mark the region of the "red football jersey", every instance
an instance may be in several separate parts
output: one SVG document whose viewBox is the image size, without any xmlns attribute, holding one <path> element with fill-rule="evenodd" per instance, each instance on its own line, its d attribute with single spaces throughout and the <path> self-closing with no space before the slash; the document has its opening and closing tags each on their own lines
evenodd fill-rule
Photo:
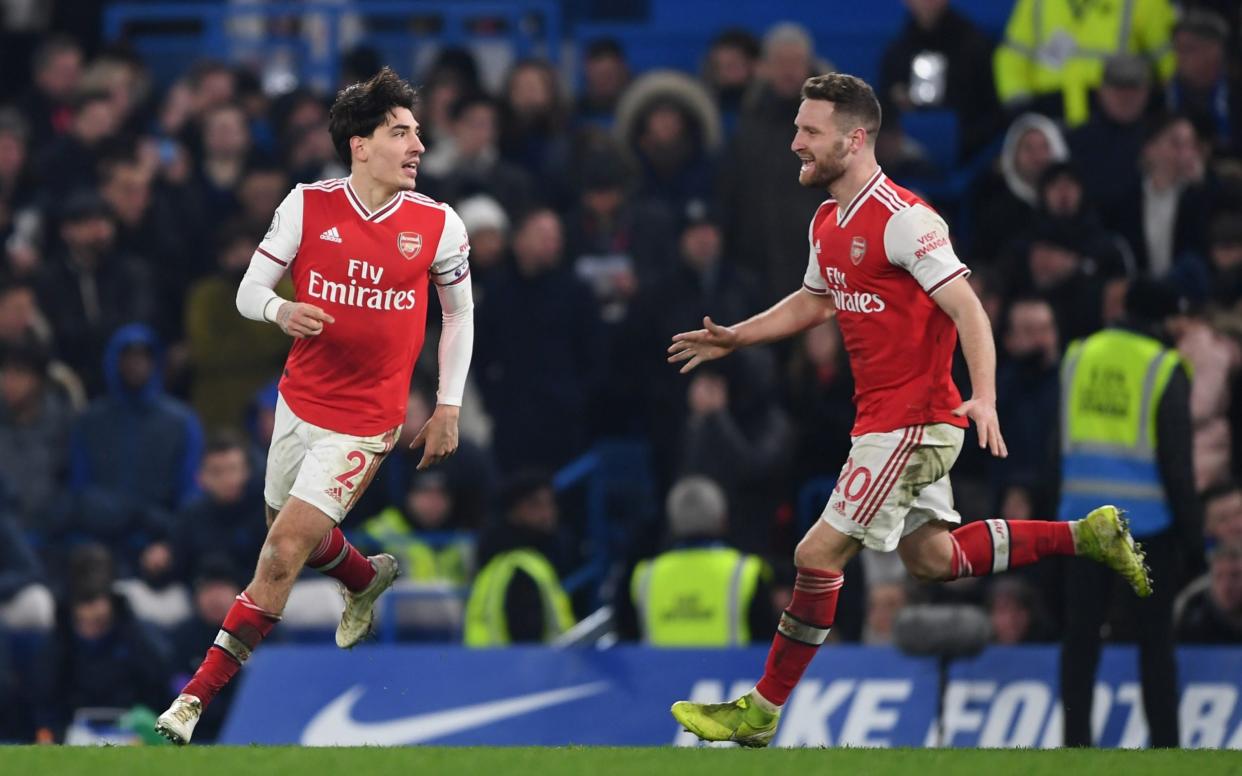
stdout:
<svg viewBox="0 0 1242 776">
<path fill-rule="evenodd" d="M 889 431 L 907 426 L 942 423 L 966 427 L 967 421 L 950 413 L 961 404 L 961 396 L 950 375 L 957 333 L 951 318 L 934 303 L 932 296 L 947 283 L 970 272 L 954 253 L 945 222 L 921 198 L 894 184 L 879 169 L 846 207 L 830 199 L 818 208 L 809 230 L 810 254 L 803 287 L 812 294 L 831 295 L 837 310 L 837 319 L 856 385 L 854 398 L 857 412 L 852 435 Z"/>
<path fill-rule="evenodd" d="M 400 192 L 374 212 L 368 210 L 345 178 L 298 185 L 280 205 L 258 252 L 292 271 L 296 301 L 317 305 L 336 319 L 317 336 L 294 341 L 278 389 L 293 412 L 304 421 L 336 432 L 368 437 L 388 431 L 404 421 L 412 371 L 424 341 L 429 277 L 440 286 L 460 282 L 468 273 L 468 241 L 462 221 L 450 207 L 415 192 Z"/>
</svg>

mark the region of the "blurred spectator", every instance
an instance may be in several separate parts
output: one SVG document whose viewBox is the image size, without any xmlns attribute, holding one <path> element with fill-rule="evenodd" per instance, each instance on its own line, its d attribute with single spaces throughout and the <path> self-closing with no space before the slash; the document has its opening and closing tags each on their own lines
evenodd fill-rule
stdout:
<svg viewBox="0 0 1242 776">
<path fill-rule="evenodd" d="M 1219 545 L 1212 551 L 1206 584 L 1196 583 L 1194 592 L 1182 601 L 1177 620 L 1176 631 L 1179 642 L 1193 644 L 1242 645 L 1242 542 L 1235 541 Z"/>
<path fill-rule="evenodd" d="M 538 474 L 518 473 L 506 484 L 501 501 L 501 516 L 481 534 L 479 542 L 479 562 L 481 569 L 475 578 L 467 604 L 464 640 L 467 647 L 503 646 L 516 643 L 550 642 L 574 625 L 575 619 L 569 599 L 561 585 L 558 573 L 563 573 L 565 560 L 558 537 L 559 510 L 550 480 Z"/>
<path fill-rule="evenodd" d="M 462 96 L 450 109 L 448 131 L 423 155 L 419 168 L 419 190 L 436 199 L 453 203 L 472 195 L 485 194 L 494 198 L 509 212 L 517 212 L 531 202 L 534 186 L 531 176 L 523 169 L 500 158 L 498 143 L 499 108 L 495 102 L 481 94 Z"/>
<path fill-rule="evenodd" d="M 1237 307 L 1242 300 L 1242 214 L 1232 212 L 1220 215 L 1212 224 L 1208 233 L 1208 255 L 1210 263 L 1208 274 L 1209 299 L 1217 307 L 1223 310 L 1233 309 L 1235 313 L 1240 311 Z"/>
<path fill-rule="evenodd" d="M 267 532 L 262 477 L 257 475 L 245 439 L 233 432 L 223 431 L 214 434 L 209 438 L 197 471 L 197 483 L 200 493 L 177 512 L 168 537 L 177 578 L 190 583 L 208 571 L 210 556 L 222 554 L 240 568 L 250 568 L 256 563 Z"/>
<path fill-rule="evenodd" d="M 204 217 L 208 224 L 222 223 L 239 210 L 236 191 L 247 169 L 251 146 L 250 133 L 245 113 L 236 103 L 213 106 L 202 115 L 202 155 L 199 160 L 197 179 L 203 193 Z"/>
<path fill-rule="evenodd" d="M 772 571 L 759 556 L 743 554 L 724 542 L 728 531 L 728 503 L 723 489 L 710 478 L 692 475 L 679 480 L 668 492 L 665 508 L 668 521 L 669 549 L 636 565 L 627 585 L 620 586 L 615 604 L 619 637 L 659 647 L 720 647 L 744 645 L 765 640 L 777 623 L 771 595 Z"/>
<path fill-rule="evenodd" d="M 510 220 L 508 213 L 495 199 L 483 193 L 459 201 L 455 208 L 465 227 L 471 243 L 470 259 L 472 286 L 477 311 L 503 273 L 503 265 L 509 252 Z"/>
<path fill-rule="evenodd" d="M 880 80 L 876 92 L 882 102 L 885 126 L 900 126 L 901 113 L 920 110 L 952 110 L 957 117 L 958 159 L 965 161 L 991 141 L 999 129 L 1000 112 L 991 72 L 992 42 L 969 18 L 950 6 L 949 0 L 904 0 L 908 13 L 906 23 L 897 36 L 888 42 L 880 61 Z"/>
<path fill-rule="evenodd" d="M 1101 305 L 1103 297 L 1100 280 L 1092 273 L 1093 267 L 1084 257 L 1078 231 L 1072 224 L 1054 220 L 1036 222 L 1022 266 L 1015 274 L 1015 295 L 1029 294 L 1042 296 L 1052 307 L 1060 340 L 1066 342 L 1091 334 L 1101 327 Z"/>
<path fill-rule="evenodd" d="M 1118 234 L 1104 227 L 1092 202 L 1088 200 L 1077 165 L 1067 162 L 1059 162 L 1048 166 L 1040 177 L 1038 219 L 1058 223 L 1077 235 L 1077 241 L 1090 265 L 1091 272 L 1105 278 L 1133 274 L 1135 260 L 1127 242 Z"/>
<path fill-rule="evenodd" d="M 560 466 L 582 451 L 587 441 L 588 406 L 601 374 L 598 316 L 590 292 L 563 265 L 563 230 L 559 217 L 550 209 L 535 209 L 518 222 L 513 241 L 514 263 L 493 291 L 487 304 L 478 311 L 474 367 L 488 410 L 495 422 L 493 451 L 503 471 L 513 471 L 519 466 Z"/>
<path fill-rule="evenodd" d="M 794 427 L 796 439 L 792 465 L 792 480 L 800 484 L 814 477 L 824 476 L 840 470 L 848 457 L 855 410 L 853 403 L 854 386 L 849 364 L 836 323 L 831 321 L 805 331 L 790 361 L 787 381 L 788 395 L 786 404 L 795 420 Z"/>
<path fill-rule="evenodd" d="M 794 440 L 794 424 L 788 413 L 776 402 L 774 362 L 770 351 L 754 350 L 739 355 L 715 369 L 699 369 L 690 377 L 687 392 L 687 415 L 682 427 L 681 454 L 677 471 L 683 474 L 701 474 L 725 485 L 732 510 L 730 541 L 746 552 L 767 553 L 771 548 L 775 516 L 789 472 Z"/>
<path fill-rule="evenodd" d="M 1225 482 L 1208 489 L 1203 493 L 1204 513 L 1204 533 L 1209 542 L 1223 544 L 1242 541 L 1242 489 L 1234 482 Z"/>
<path fill-rule="evenodd" d="M 28 164 L 30 135 L 28 124 L 22 114 L 10 109 L 0 109 L 0 240 L 6 240 L 15 227 L 16 213 L 28 203 L 34 192 L 31 179 L 32 175 Z"/>
<path fill-rule="evenodd" d="M 732 27 L 722 31 L 711 41 L 703 68 L 703 80 L 715 99 L 726 136 L 731 136 L 737 125 L 745 97 L 755 81 L 760 53 L 760 43 L 752 33 L 744 28 Z"/>
<path fill-rule="evenodd" d="M 577 164 L 578 196 L 566 219 L 566 251 L 579 278 L 592 287 L 604 320 L 617 324 L 626 317 L 628 306 L 640 287 L 650 285 L 675 260 L 676 236 L 673 215 L 667 204 L 636 195 L 637 184 L 632 159 L 618 143 L 601 141 L 588 148 Z M 626 121 L 624 107 L 618 120 L 618 127 Z"/>
<path fill-rule="evenodd" d="M 49 728 L 59 741 L 77 710 L 88 707 L 131 708 L 140 704 L 155 709 L 167 699 L 169 674 L 167 654 L 157 640 L 132 613 L 125 599 L 104 587 L 75 588 L 59 613 L 55 638 L 47 657 L 50 666 L 51 686 L 39 697 L 36 715 L 40 728 Z"/>
<path fill-rule="evenodd" d="M 473 55 L 464 48 L 450 47 L 440 51 L 435 62 L 423 79 L 424 86 L 419 90 L 420 94 L 416 117 L 420 123 L 425 145 L 431 148 L 447 136 L 452 106 L 464 97 L 483 92 L 479 79 L 478 68 Z M 371 70 L 364 75 L 363 80 L 372 76 L 375 71 Z"/>
<path fill-rule="evenodd" d="M 256 235 L 235 224 L 223 228 L 217 274 L 199 280 L 189 290 L 184 309 L 186 339 L 190 370 L 189 399 L 203 425 L 209 430 L 241 427 L 246 407 L 255 391 L 278 375 L 289 348 L 289 338 L 276 327 L 246 319 L 237 314 L 236 301 L 237 289 L 258 243 Z M 292 299 L 292 288 L 287 279 L 277 291 Z"/>
<path fill-rule="evenodd" d="M 193 577 L 193 616 L 177 627 L 171 634 L 171 666 L 173 673 L 170 684 L 180 686 L 191 676 L 203 660 L 205 651 L 203 646 L 212 644 L 229 609 L 242 589 L 238 565 L 231 560 L 237 556 L 211 555 L 202 559 Z M 232 682 L 223 688 L 200 718 L 195 730 L 195 741 L 205 743 L 215 742 L 226 718 L 237 684 Z"/>
<path fill-rule="evenodd" d="M 1166 114 L 1152 118 L 1146 128 L 1140 162 L 1141 184 L 1128 190 L 1125 196 L 1111 204 L 1104 213 L 1105 223 L 1126 238 L 1134 254 L 1138 270 L 1154 277 L 1165 277 L 1187 253 L 1203 256 L 1206 252 L 1206 235 L 1211 212 L 1211 197 L 1204 184 L 1205 163 L 1199 149 L 1194 127 L 1185 116 Z"/>
<path fill-rule="evenodd" d="M 1229 420 L 1233 399 L 1232 388 L 1242 368 L 1242 346 L 1237 339 L 1222 334 L 1200 315 L 1190 314 L 1175 318 L 1170 327 L 1170 332 L 1179 352 L 1189 365 L 1193 376 L 1190 399 L 1192 421 L 1194 428 L 1194 461 L 1196 490 L 1202 491 L 1229 479 L 1233 450 Z"/>
<path fill-rule="evenodd" d="M 54 35 L 47 38 L 36 51 L 32 63 L 33 83 L 22 98 L 18 100 L 15 106 L 30 126 L 32 151 L 38 151 L 69 131 L 73 115 L 71 105 L 83 70 L 83 52 L 78 42 L 69 36 Z"/>
<path fill-rule="evenodd" d="M 0 641 L 4 641 L 5 632 L 38 633 L 49 633 L 54 626 L 55 603 L 51 590 L 46 585 L 42 569 L 31 546 L 23 535 L 21 528 L 7 508 L 0 512 L 0 539 L 7 550 L 0 559 Z"/>
<path fill-rule="evenodd" d="M 271 223 L 272 215 L 290 189 L 290 178 L 280 167 L 255 165 L 248 168 L 238 185 L 236 195 L 240 207 L 239 224 L 253 234 L 261 236 Z M 324 127 L 317 127 L 327 141 L 330 148 L 330 136 Z"/>
<path fill-rule="evenodd" d="M 1242 104 L 1242 84 L 1227 71 L 1226 49 L 1230 29 L 1225 19 L 1212 11 L 1195 9 L 1186 12 L 1174 26 L 1172 42 L 1176 60 L 1176 69 L 1166 91 L 1169 109 L 1188 115 L 1198 125 L 1212 128 L 1212 146 L 1217 150 L 1235 155 L 1242 151 Z"/>
<path fill-rule="evenodd" d="M 899 581 L 884 581 L 868 584 L 865 610 L 865 619 L 862 636 L 863 643 L 870 645 L 887 645 L 893 642 L 893 628 L 898 612 L 905 607 L 908 601 L 905 585 Z"/>
<path fill-rule="evenodd" d="M 442 583 L 458 586 L 466 585 L 474 569 L 475 538 L 471 533 L 459 530 L 455 523 L 453 497 L 444 474 L 433 471 L 417 473 L 412 479 L 403 501 L 367 519 L 359 527 L 359 545 L 369 553 L 386 552 L 397 558 L 404 578 L 417 582 Z"/>
<path fill-rule="evenodd" d="M 100 357 L 109 336 L 121 325 L 130 321 L 154 322 L 157 317 L 157 299 L 150 271 L 136 258 L 120 251 L 116 246 L 116 225 L 105 203 L 92 191 L 77 191 L 65 201 L 61 213 L 59 232 L 64 248 L 48 256 L 34 279 L 40 306 L 52 329 L 57 352 L 81 377 L 91 395 L 97 395 L 104 386 Z"/>
<path fill-rule="evenodd" d="M 1022 233 L 1031 222 L 1038 205 L 1038 184 L 1045 170 L 1053 163 L 1065 161 L 1068 157 L 1067 145 L 1057 125 L 1044 116 L 1028 113 L 1017 118 L 1007 130 L 1001 151 L 998 169 L 982 179 L 973 201 L 975 234 L 970 253 L 976 262 L 991 264 L 996 262 L 1004 245 L 1015 235 Z"/>
<path fill-rule="evenodd" d="M 754 276 L 724 259 L 722 229 L 719 215 L 702 201 L 691 202 L 684 212 L 684 225 L 676 242 L 677 258 L 662 264 L 655 275 L 643 282 L 622 346 L 624 355 L 617 360 L 627 365 L 628 381 L 633 383 L 631 395 L 646 396 L 651 436 L 658 455 L 657 471 L 670 472 L 674 462 L 664 454 L 680 434 L 679 426 L 684 415 L 683 378 L 665 362 L 665 351 L 672 333 L 700 328 L 703 315 L 711 315 L 715 320 L 740 321 L 759 310 Z M 624 375 L 614 375 L 613 379 L 626 380 Z"/>
<path fill-rule="evenodd" d="M 778 23 L 764 37 L 760 69 L 761 79 L 746 99 L 736 133 L 722 157 L 729 161 L 719 170 L 719 195 L 727 256 L 759 278 L 759 304 L 767 306 L 787 295 L 791 280 L 805 269 L 807 225 L 825 197 L 823 190 L 802 187 L 798 181 L 798 159 L 790 150 L 792 123 L 799 107 L 802 84 L 817 68 L 812 40 L 804 28 L 794 23 Z"/>
<path fill-rule="evenodd" d="M 80 91 L 101 91 L 108 94 L 117 120 L 118 135 L 127 136 L 144 130 L 147 119 L 140 109 L 144 107 L 150 91 L 150 79 L 142 60 L 135 55 L 108 52 L 94 59 L 83 73 L 78 87 Z"/>
<path fill-rule="evenodd" d="M 1059 415 L 1060 373 L 1059 367 L 1061 348 L 1052 307 L 1043 298 L 1027 297 L 1016 300 L 1009 307 L 1003 345 L 1005 358 L 997 374 L 997 414 L 1010 449 L 1008 458 L 993 460 L 993 480 L 997 488 L 1024 481 L 1045 482 L 1057 476 L 1048 466 Z M 1042 503 L 1039 510 L 1044 518 L 1050 514 L 1056 504 Z M 1002 511 L 1007 519 L 1028 519 Z"/>
<path fill-rule="evenodd" d="M 497 474 L 489 450 L 470 438 L 465 432 L 468 422 L 463 420 L 463 431 L 457 451 L 429 472 L 418 472 L 417 467 L 423 454 L 422 447 L 410 448 L 411 443 L 430 417 L 434 407 L 435 390 L 422 386 L 416 379 L 408 397 L 406 418 L 394 447 L 379 472 L 375 481 L 358 500 L 352 511 L 363 516 L 374 516 L 386 509 L 406 503 L 410 487 L 416 478 L 432 473 L 442 475 L 448 488 L 452 507 L 452 522 L 455 527 L 473 529 L 483 524 L 492 502 Z M 463 419 L 468 411 L 463 405 Z"/>
<path fill-rule="evenodd" d="M 566 131 L 567 115 L 556 70 L 545 61 L 528 59 L 517 63 L 510 72 L 504 88 L 501 120 L 500 149 L 502 157 L 522 168 L 542 185 L 545 200 L 560 204 L 564 199 L 570 158 L 569 138 Z"/>
<path fill-rule="evenodd" d="M 987 602 L 994 643 L 1005 645 L 1014 645 L 1048 640 L 1047 620 L 1037 591 L 1028 583 L 1018 577 L 1004 576 L 995 580 L 988 591 Z"/>
<path fill-rule="evenodd" d="M 575 107 L 576 120 L 582 126 L 595 126 L 606 129 L 611 126 L 618 103 L 630 82 L 630 73 L 624 50 L 618 40 L 611 38 L 599 38 L 588 43 L 583 53 L 582 90 Z"/>
<path fill-rule="evenodd" d="M 615 136 L 632 150 L 639 164 L 640 172 L 637 189 L 640 196 L 661 203 L 673 212 L 682 212 L 690 201 L 709 198 L 713 184 L 713 158 L 722 142 L 721 122 L 714 103 L 704 87 L 686 75 L 676 71 L 662 70 L 646 74 L 634 82 L 622 98 L 616 112 Z"/>
<path fill-rule="evenodd" d="M 51 386 L 48 374 L 48 358 L 37 345 L 9 345 L 0 350 L 0 478 L 5 482 L 14 516 L 22 530 L 46 538 L 50 525 L 60 521 L 53 513 L 58 502 L 67 471 L 69 430 L 72 420 L 72 410 L 62 395 Z"/>
<path fill-rule="evenodd" d="M 71 120 L 66 130 L 53 141 L 44 145 L 33 168 L 42 197 L 49 206 L 61 201 L 73 189 L 81 187 L 94 187 L 98 181 L 98 166 L 106 141 L 115 136 L 120 126 L 120 118 L 108 92 L 89 91 L 77 94 L 73 99 Z M 32 139 L 32 146 L 38 147 L 41 142 Z"/>
<path fill-rule="evenodd" d="M 1064 119 L 1073 128 L 1088 119 L 1090 94 L 1102 81 L 1103 60 L 1108 53 L 1133 53 L 1143 56 L 1164 82 L 1172 74 L 1174 63 L 1169 43 L 1176 12 L 1170 0 L 1137 0 L 1133 2 L 1096 4 L 1084 8 L 1068 2 L 1044 3 L 1039 0 L 1019 0 L 1014 5 L 1002 41 L 995 54 L 994 65 L 997 92 L 1003 104 L 1010 109 L 1025 107 Z"/>
<path fill-rule="evenodd" d="M 202 430 L 191 409 L 162 392 L 158 343 L 155 334 L 145 325 L 135 324 L 120 328 L 110 340 L 104 359 L 109 394 L 95 400 L 73 426 L 70 451 L 70 490 L 75 502 L 69 521 L 72 534 L 108 543 L 124 573 L 138 571 L 140 556 L 152 541 L 167 537 L 173 512 L 196 492 L 195 477 L 203 447 Z M 164 573 L 171 562 L 170 553 L 156 553 L 157 557 L 143 557 L 143 567 L 152 574 Z"/>
<path fill-rule="evenodd" d="M 1089 121 L 1071 131 L 1067 137 L 1073 158 L 1078 162 L 1088 200 L 1097 206 L 1105 206 L 1121 198 L 1140 184 L 1140 176 L 1136 161 L 1142 150 L 1144 127 L 1143 119 L 1151 102 L 1152 76 L 1148 62 L 1141 57 L 1129 54 L 1120 54 L 1109 58 L 1105 64 L 1101 84 L 1097 94 L 1097 106 Z"/>
</svg>

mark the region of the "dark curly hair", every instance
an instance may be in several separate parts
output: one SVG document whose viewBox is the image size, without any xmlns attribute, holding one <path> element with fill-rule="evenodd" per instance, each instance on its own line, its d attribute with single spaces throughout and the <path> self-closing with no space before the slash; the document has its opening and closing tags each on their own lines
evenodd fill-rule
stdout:
<svg viewBox="0 0 1242 776">
<path fill-rule="evenodd" d="M 369 80 L 350 85 L 339 92 L 330 110 L 329 117 L 329 128 L 334 146 L 343 164 L 348 168 L 352 162 L 350 139 L 356 136 L 370 137 L 377 128 L 385 124 L 389 115 L 394 109 L 403 107 L 414 111 L 417 100 L 416 90 L 406 81 L 402 79 L 390 68 L 386 66 Z"/>
</svg>

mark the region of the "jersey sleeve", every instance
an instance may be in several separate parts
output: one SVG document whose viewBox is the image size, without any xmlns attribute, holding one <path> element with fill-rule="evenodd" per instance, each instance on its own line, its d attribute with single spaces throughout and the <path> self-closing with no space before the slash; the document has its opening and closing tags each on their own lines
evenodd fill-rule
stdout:
<svg viewBox="0 0 1242 776">
<path fill-rule="evenodd" d="M 915 204 L 892 215 L 885 229 L 884 240 L 886 255 L 891 263 L 908 271 L 930 296 L 956 277 L 969 275 L 969 270 L 956 255 L 950 240 L 947 224 L 936 212 L 921 204 Z"/>
<path fill-rule="evenodd" d="M 448 286 L 462 281 L 469 273 L 468 259 L 470 247 L 467 233 L 463 222 L 454 209 L 446 206 L 446 218 L 436 255 L 430 267 L 430 278 L 437 286 Z"/>
<path fill-rule="evenodd" d="M 292 262 L 298 251 L 301 242 L 303 214 L 303 192 L 300 186 L 290 191 L 277 208 L 270 225 L 257 250 L 261 254 L 282 267 L 286 267 Z"/>
<path fill-rule="evenodd" d="M 819 211 L 814 216 L 808 229 L 808 239 L 809 249 L 808 262 L 803 281 L 803 289 L 817 295 L 828 295 L 828 289 L 821 272 L 818 259 L 818 251 L 815 244 L 814 231 L 816 219 Z"/>
</svg>

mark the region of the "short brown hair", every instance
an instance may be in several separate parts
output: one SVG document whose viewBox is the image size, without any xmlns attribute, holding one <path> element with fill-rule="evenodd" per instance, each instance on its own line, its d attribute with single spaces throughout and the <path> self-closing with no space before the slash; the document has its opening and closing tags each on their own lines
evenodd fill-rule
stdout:
<svg viewBox="0 0 1242 776">
<path fill-rule="evenodd" d="M 853 124 L 848 130 L 859 126 L 867 132 L 869 140 L 873 141 L 881 126 L 881 108 L 873 90 L 865 81 L 855 76 L 841 73 L 830 73 L 810 77 L 802 84 L 801 97 L 805 100 L 822 100 L 832 102 L 835 106 L 834 115 Z"/>
<path fill-rule="evenodd" d="M 392 111 L 402 106 L 414 112 L 417 99 L 417 92 L 388 67 L 384 67 L 373 77 L 367 81 L 354 84 L 340 91 L 329 113 L 329 128 L 334 146 L 343 164 L 347 167 L 351 165 L 352 159 L 350 140 L 353 136 L 370 137 L 379 126 L 384 125 Z"/>
</svg>

